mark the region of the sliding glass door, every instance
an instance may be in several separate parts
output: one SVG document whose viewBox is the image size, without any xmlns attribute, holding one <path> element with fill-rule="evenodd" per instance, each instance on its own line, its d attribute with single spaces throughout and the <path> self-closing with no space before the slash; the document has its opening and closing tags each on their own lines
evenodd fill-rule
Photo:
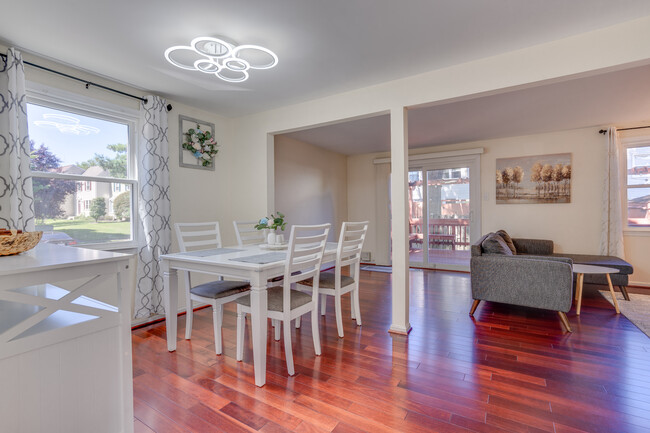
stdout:
<svg viewBox="0 0 650 433">
<path fill-rule="evenodd" d="M 480 162 L 478 155 L 470 158 L 448 158 L 422 161 L 420 167 L 411 167 L 409 174 L 409 250 L 411 266 L 463 270 L 469 268 L 470 248 L 471 242 L 480 235 L 480 183 L 479 178 Z"/>
</svg>

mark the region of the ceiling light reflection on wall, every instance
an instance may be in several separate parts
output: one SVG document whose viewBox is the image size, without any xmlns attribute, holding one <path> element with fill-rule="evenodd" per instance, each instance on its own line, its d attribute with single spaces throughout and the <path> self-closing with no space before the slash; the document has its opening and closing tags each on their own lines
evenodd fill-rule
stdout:
<svg viewBox="0 0 650 433">
<path fill-rule="evenodd" d="M 191 41 L 190 46 L 174 46 L 167 49 L 164 54 L 168 62 L 182 69 L 202 72 L 208 74 L 213 74 L 226 82 L 242 82 L 248 79 L 250 70 L 258 70 L 269 69 L 277 65 L 278 59 L 275 53 L 265 47 L 254 45 L 245 45 L 235 46 L 218 38 L 206 37 L 197 37 Z"/>
</svg>

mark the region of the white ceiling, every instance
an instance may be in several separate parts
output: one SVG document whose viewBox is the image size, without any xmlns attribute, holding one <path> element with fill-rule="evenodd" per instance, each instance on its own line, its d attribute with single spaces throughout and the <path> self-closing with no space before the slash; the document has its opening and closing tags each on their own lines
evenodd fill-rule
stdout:
<svg viewBox="0 0 650 433">
<path fill-rule="evenodd" d="M 457 102 L 409 110 L 409 148 L 466 142 L 563 130 L 593 126 L 611 125 L 647 124 L 650 119 L 650 65 L 576 79 Z M 290 133 L 289 137 L 347 155 L 390 150 L 390 120 L 388 115 L 383 115 Z"/>
<path fill-rule="evenodd" d="M 646 0 L 617 0 L 614 8 L 612 0 L 326 0 L 188 0 L 184 1 L 144 0 L 79 1 L 75 0 L 0 0 L 3 19 L 0 34 L 0 42 L 79 68 L 194 106 L 226 116 L 235 116 L 262 111 L 525 47 L 608 26 L 650 14 L 650 2 Z M 171 45 L 184 45 L 197 36 L 223 37 L 237 44 L 260 44 L 276 52 L 280 65 L 269 71 L 253 71 L 250 80 L 241 84 L 230 84 L 204 74 L 176 69 L 165 61 L 162 52 Z M 429 132 L 421 135 L 430 141 Z"/>
</svg>

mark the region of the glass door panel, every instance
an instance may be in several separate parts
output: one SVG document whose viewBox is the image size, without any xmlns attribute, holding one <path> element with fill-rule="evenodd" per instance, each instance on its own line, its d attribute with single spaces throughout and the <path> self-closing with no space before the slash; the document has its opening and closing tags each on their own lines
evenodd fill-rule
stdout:
<svg viewBox="0 0 650 433">
<path fill-rule="evenodd" d="M 427 223 L 424 229 L 427 251 L 427 264 L 464 265 L 469 265 L 470 249 L 470 166 L 439 169 L 430 169 L 426 171 L 427 187 L 426 193 L 427 201 Z"/>
<path fill-rule="evenodd" d="M 424 233 L 423 229 L 424 215 L 423 170 L 413 170 L 409 172 L 409 194 L 408 198 L 409 202 L 409 261 L 416 265 L 425 263 L 424 248 Z"/>
</svg>

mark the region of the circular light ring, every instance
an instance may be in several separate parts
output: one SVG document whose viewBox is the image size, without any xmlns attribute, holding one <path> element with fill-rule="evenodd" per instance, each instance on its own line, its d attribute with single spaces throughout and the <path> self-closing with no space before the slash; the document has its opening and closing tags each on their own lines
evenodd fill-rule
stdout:
<svg viewBox="0 0 650 433">
<path fill-rule="evenodd" d="M 191 41 L 190 45 L 193 50 L 199 54 L 216 59 L 221 59 L 230 56 L 233 50 L 233 46 L 230 44 L 222 40 L 217 38 L 207 37 L 197 37 Z M 217 55 L 201 50 L 197 46 L 202 42 L 211 42 L 216 43 L 226 48 L 225 52 Z"/>
<path fill-rule="evenodd" d="M 222 73 L 223 69 L 220 71 L 215 73 L 216 76 L 222 80 L 227 82 L 236 83 L 242 82 L 246 81 L 249 77 L 249 76 L 248 72 L 244 70 L 238 71 L 232 71 L 234 72 L 238 72 L 242 74 L 243 75 L 239 78 L 233 78 L 222 75 Z"/>
<path fill-rule="evenodd" d="M 223 66 L 231 71 L 235 72 L 246 71 L 251 68 L 250 64 L 246 60 L 238 58 L 232 57 L 223 61 Z"/>
<path fill-rule="evenodd" d="M 232 56 L 239 58 L 238 55 L 244 50 L 257 50 L 267 54 L 273 59 L 269 64 L 259 66 L 250 64 L 250 69 L 257 69 L 259 70 L 264 69 L 268 69 L 272 68 L 278 64 L 278 58 L 276 54 L 270 50 L 264 47 L 255 45 L 241 45 L 236 47 L 232 51 Z"/>
<path fill-rule="evenodd" d="M 217 62 L 211 59 L 200 59 L 194 62 L 194 69 L 204 73 L 208 73 L 209 74 L 218 72 L 223 68 Z"/>
<path fill-rule="evenodd" d="M 190 47 L 186 46 L 174 46 L 167 49 L 164 54 L 167 61 L 177 67 L 187 70 L 196 70 L 195 65 L 186 65 L 179 62 L 175 60 L 171 57 L 172 52 L 177 51 L 184 51 L 186 50 L 195 53 L 197 51 Z"/>
</svg>

